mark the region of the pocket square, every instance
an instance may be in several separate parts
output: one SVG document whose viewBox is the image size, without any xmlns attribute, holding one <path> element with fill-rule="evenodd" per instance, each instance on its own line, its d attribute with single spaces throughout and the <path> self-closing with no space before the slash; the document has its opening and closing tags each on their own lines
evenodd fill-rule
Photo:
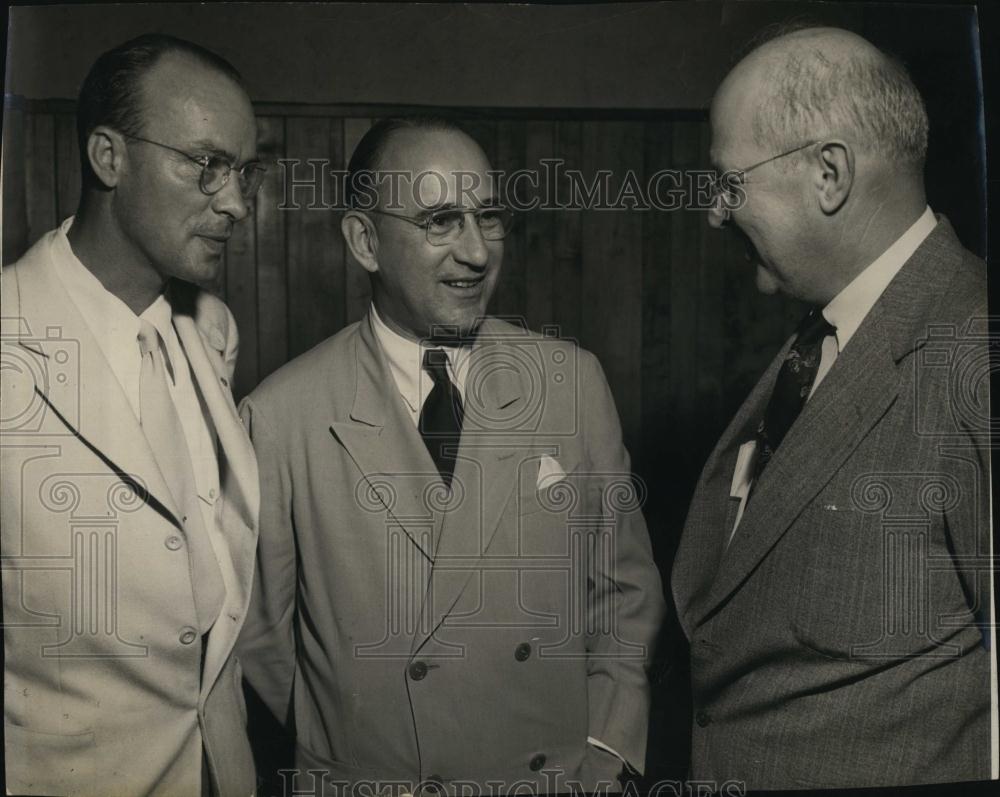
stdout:
<svg viewBox="0 0 1000 797">
<path fill-rule="evenodd" d="M 536 486 L 536 490 L 541 491 L 561 480 L 565 478 L 566 474 L 556 460 L 548 455 L 543 455 L 540 461 Z"/>
</svg>

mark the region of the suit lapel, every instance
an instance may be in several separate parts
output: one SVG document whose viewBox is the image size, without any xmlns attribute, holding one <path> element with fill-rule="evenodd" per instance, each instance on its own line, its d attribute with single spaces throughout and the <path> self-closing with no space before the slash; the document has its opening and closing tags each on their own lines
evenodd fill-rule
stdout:
<svg viewBox="0 0 1000 797">
<path fill-rule="evenodd" d="M 36 390 L 58 419 L 57 423 L 64 425 L 126 482 L 134 486 L 152 508 L 180 529 L 180 515 L 132 406 L 91 331 L 55 273 L 46 238 L 38 244 L 39 257 L 17 271 L 20 314 L 34 325 L 31 330 L 22 330 L 15 345 L 36 361 L 38 372 L 48 376 L 36 385 Z"/>
<path fill-rule="evenodd" d="M 445 513 L 436 545 L 430 588 L 425 598 L 425 609 L 432 608 L 431 633 L 451 610 L 477 571 L 476 563 L 486 555 L 498 532 L 502 516 L 518 477 L 519 467 L 532 449 L 515 430 L 504 430 L 504 422 L 517 420 L 522 414 L 526 391 L 524 374 L 510 367 L 510 360 L 505 356 L 502 337 L 491 335 L 491 320 L 487 318 L 471 356 L 465 390 L 465 416 L 449 511 Z"/>
<path fill-rule="evenodd" d="M 240 422 L 228 385 L 227 369 L 220 353 L 206 343 L 213 332 L 225 344 L 225 335 L 217 330 L 202 330 L 198 325 L 210 323 L 195 308 L 191 314 L 182 306 L 174 305 L 173 324 L 187 358 L 193 379 L 204 402 L 219 442 L 219 468 L 223 500 L 234 509 L 235 516 L 230 523 L 220 519 L 218 530 L 226 540 L 229 563 L 220 558 L 226 584 L 225 604 L 210 634 L 205 655 L 202 695 L 206 697 L 224 666 L 235 641 L 239 625 L 229 621 L 227 616 L 244 617 L 249 602 L 256 548 L 257 513 L 259 506 L 259 484 L 255 457 L 249 440 Z"/>
<path fill-rule="evenodd" d="M 433 560 L 433 527 L 440 521 L 438 485 L 443 489 L 436 467 L 410 417 L 406 415 L 392 377 L 373 332 L 370 316 L 360 322 L 357 344 L 355 397 L 349 420 L 333 422 L 330 427 L 331 433 L 344 447 L 363 475 L 364 483 L 354 486 L 358 505 L 392 518 L 426 560 Z"/>
<path fill-rule="evenodd" d="M 706 614 L 724 600 L 744 580 L 785 533 L 813 498 L 819 493 L 861 441 L 885 413 L 898 396 L 899 378 L 895 363 L 884 340 L 873 334 L 860 339 L 853 339 L 807 404 L 770 462 L 756 487 L 733 539 L 723 555 L 719 571 L 703 609 Z"/>
<path fill-rule="evenodd" d="M 228 384 L 228 376 L 221 354 L 208 346 L 194 319 L 188 315 L 174 313 L 174 326 L 189 362 L 192 375 L 209 413 L 228 467 L 233 475 L 233 489 L 227 493 L 227 499 L 235 503 L 246 525 L 255 529 L 259 502 L 259 481 L 253 449 L 239 418 Z"/>
<path fill-rule="evenodd" d="M 935 316 L 935 305 L 962 264 L 962 249 L 948 221 L 940 216 L 938 225 L 889 284 L 807 404 L 765 470 L 733 540 L 723 555 L 719 569 L 706 597 L 686 613 L 689 627 L 701 622 L 734 592 L 780 539 L 897 399 L 901 380 L 899 362 L 920 347 Z M 775 376 L 766 376 L 754 391 L 758 394 L 763 384 L 769 396 Z M 712 490 L 703 500 L 719 500 L 719 490 Z M 702 533 L 713 534 L 713 528 L 704 527 Z M 763 412 L 762 403 L 754 411 Z"/>
</svg>

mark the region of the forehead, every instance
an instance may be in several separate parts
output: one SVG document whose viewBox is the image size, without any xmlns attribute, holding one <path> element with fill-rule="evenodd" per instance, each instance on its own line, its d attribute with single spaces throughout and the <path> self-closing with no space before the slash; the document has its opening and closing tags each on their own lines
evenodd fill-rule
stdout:
<svg viewBox="0 0 1000 797">
<path fill-rule="evenodd" d="M 379 165 L 380 170 L 404 173 L 402 197 L 404 204 L 409 204 L 413 194 L 417 194 L 420 202 L 424 207 L 451 203 L 464 204 L 472 196 L 480 203 L 494 197 L 493 181 L 489 174 L 492 167 L 479 145 L 464 133 L 451 130 L 417 129 L 405 129 L 395 132 L 386 143 Z"/>
<path fill-rule="evenodd" d="M 721 84 L 713 99 L 710 110 L 711 144 L 710 156 L 716 166 L 727 168 L 739 168 L 747 165 L 759 152 L 753 141 L 753 129 L 754 115 L 760 94 L 759 83 L 755 82 L 753 73 L 740 65 Z"/>
<path fill-rule="evenodd" d="M 226 75 L 183 53 L 167 53 L 142 78 L 140 83 L 143 105 L 143 118 L 149 135 L 169 138 L 168 143 L 181 146 L 197 143 L 210 145 L 235 156 L 249 157 L 255 149 L 256 124 L 252 106 L 244 90 Z"/>
</svg>

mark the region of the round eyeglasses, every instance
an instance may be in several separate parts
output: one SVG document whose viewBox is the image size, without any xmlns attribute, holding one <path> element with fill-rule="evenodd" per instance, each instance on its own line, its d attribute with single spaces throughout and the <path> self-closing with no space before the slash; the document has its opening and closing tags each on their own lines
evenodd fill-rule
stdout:
<svg viewBox="0 0 1000 797">
<path fill-rule="evenodd" d="M 413 217 L 382 210 L 368 209 L 364 211 L 399 219 L 424 229 L 428 243 L 437 246 L 447 245 L 459 239 L 464 229 L 466 216 L 471 215 L 475 220 L 478 231 L 486 241 L 502 240 L 509 232 L 513 225 L 514 215 L 509 209 L 499 206 L 474 209 L 450 208 L 437 210 L 424 217 Z"/>
<path fill-rule="evenodd" d="M 266 169 L 264 164 L 256 160 L 248 162 L 238 169 L 228 160 L 220 155 L 194 155 L 172 146 L 131 134 L 122 133 L 127 138 L 166 149 L 183 156 L 201 167 L 199 183 L 200 190 L 207 195 L 213 195 L 219 192 L 227 183 L 232 172 L 236 172 L 238 176 L 238 188 L 243 199 L 249 201 L 253 199 L 260 189 Z"/>
</svg>

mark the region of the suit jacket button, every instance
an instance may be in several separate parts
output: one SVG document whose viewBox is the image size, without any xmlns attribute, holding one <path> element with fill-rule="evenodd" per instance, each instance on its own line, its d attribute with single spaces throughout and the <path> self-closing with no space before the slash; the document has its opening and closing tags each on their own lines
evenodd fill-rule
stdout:
<svg viewBox="0 0 1000 797">
<path fill-rule="evenodd" d="M 707 711 L 703 710 L 699 710 L 695 716 L 695 720 L 698 726 L 703 728 L 708 726 L 711 722 L 711 716 Z"/>
<path fill-rule="evenodd" d="M 178 640 L 184 645 L 191 645 L 197 638 L 197 633 L 194 628 L 186 627 L 182 630 Z"/>
<path fill-rule="evenodd" d="M 532 757 L 529 764 L 529 768 L 533 771 L 540 771 L 547 761 L 545 754 L 538 753 Z"/>
<path fill-rule="evenodd" d="M 422 661 L 416 661 L 411 664 L 409 668 L 409 674 L 411 678 L 416 681 L 422 680 L 426 676 L 428 669 L 426 663 Z"/>
<path fill-rule="evenodd" d="M 528 643 L 521 643 L 516 647 L 514 655 L 516 660 L 520 662 L 526 661 L 531 656 L 531 645 Z"/>
<path fill-rule="evenodd" d="M 172 551 L 179 550 L 182 546 L 182 541 L 180 537 L 173 535 L 166 538 L 164 543 L 166 548 Z"/>
</svg>

